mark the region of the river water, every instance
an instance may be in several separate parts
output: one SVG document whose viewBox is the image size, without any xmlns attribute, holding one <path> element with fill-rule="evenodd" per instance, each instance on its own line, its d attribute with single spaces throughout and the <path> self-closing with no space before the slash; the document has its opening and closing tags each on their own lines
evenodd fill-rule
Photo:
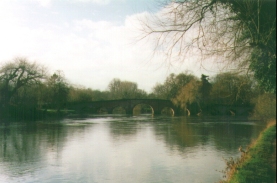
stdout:
<svg viewBox="0 0 277 183">
<path fill-rule="evenodd" d="M 0 182 L 7 183 L 23 182 L 30 183 L 36 182 L 45 183 L 58 183 L 62 182 L 71 183 L 140 183 L 214 183 L 222 179 L 223 175 L 220 171 L 225 169 L 224 158 L 239 157 L 238 146 L 245 147 L 255 139 L 264 128 L 263 124 L 250 120 L 227 117 L 207 118 L 194 117 L 170 117 L 162 116 L 154 117 L 150 115 L 132 116 L 115 116 L 96 116 L 84 119 L 65 119 L 57 121 L 38 121 L 30 123 L 20 122 L 9 122 L 1 121 L 0 126 Z"/>
</svg>

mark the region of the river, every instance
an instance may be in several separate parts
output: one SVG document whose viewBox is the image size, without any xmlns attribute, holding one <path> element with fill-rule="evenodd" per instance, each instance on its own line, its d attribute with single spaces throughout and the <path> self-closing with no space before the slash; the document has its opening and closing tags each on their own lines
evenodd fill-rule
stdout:
<svg viewBox="0 0 277 183">
<path fill-rule="evenodd" d="M 23 182 L 28 183 L 58 183 L 62 182 L 71 183 L 147 183 L 212 183 L 217 182 L 224 176 L 221 172 L 225 167 L 224 159 L 232 157 L 236 158 L 240 156 L 238 149 L 239 146 L 245 147 L 256 139 L 265 126 L 259 122 L 232 117 L 172 117 L 162 116 L 152 117 L 151 115 L 129 116 L 112 115 L 114 116 L 95 116 L 83 119 L 65 119 L 57 121 L 15 122 L 0 121 L 0 182 L 7 183 Z"/>
</svg>

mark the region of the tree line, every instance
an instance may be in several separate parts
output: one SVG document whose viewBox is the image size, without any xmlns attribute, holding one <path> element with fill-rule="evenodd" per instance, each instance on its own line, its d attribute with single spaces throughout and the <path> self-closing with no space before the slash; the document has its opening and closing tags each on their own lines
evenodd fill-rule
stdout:
<svg viewBox="0 0 277 183">
<path fill-rule="evenodd" d="M 147 98 L 148 94 L 143 90 L 139 89 L 136 83 L 128 81 L 122 81 L 119 79 L 113 79 L 108 85 L 106 91 L 95 90 L 81 86 L 75 86 L 68 81 L 62 71 L 59 70 L 49 75 L 48 69 L 42 65 L 35 62 L 28 61 L 26 58 L 14 58 L 16 59 L 3 64 L 0 68 L 0 116 L 17 117 L 31 118 L 39 115 L 43 115 L 38 112 L 43 110 L 43 106 L 50 105 L 52 109 L 59 111 L 65 108 L 68 102 L 86 102 L 104 100 L 126 99 L 131 98 Z"/>
<path fill-rule="evenodd" d="M 171 100 L 180 110 L 181 114 L 188 115 L 241 115 L 250 116 L 258 118 L 268 118 L 275 117 L 276 103 L 276 97 L 274 93 L 267 92 L 259 85 L 254 76 L 234 73 L 232 72 L 227 72 L 219 73 L 214 76 L 210 77 L 203 74 L 198 78 L 192 74 L 186 72 L 176 75 L 171 73 L 163 83 L 156 84 L 153 88 L 153 93 L 150 94 L 152 97 Z"/>
<path fill-rule="evenodd" d="M 164 99 L 171 100 L 176 106 L 181 114 L 186 115 L 200 115 L 204 114 L 211 115 L 216 115 L 221 113 L 217 113 L 214 107 L 219 106 L 224 106 L 231 110 L 226 114 L 234 114 L 237 112 L 231 109 L 240 106 L 247 108 L 255 108 L 256 114 L 263 113 L 259 116 L 273 115 L 271 111 L 275 110 L 276 98 L 274 94 L 266 93 L 258 84 L 254 77 L 249 75 L 242 75 L 230 72 L 220 73 L 210 78 L 202 74 L 201 78 L 198 78 L 194 75 L 188 72 L 184 72 L 179 74 L 170 74 L 163 83 L 158 83 L 152 88 L 152 92 L 149 93 L 139 88 L 135 82 L 127 81 L 122 81 L 116 78 L 109 82 L 106 91 L 95 90 L 85 87 L 72 85 L 66 78 L 62 71 L 56 71 L 50 75 L 47 71 L 47 68 L 35 62 L 31 62 L 24 58 L 17 58 L 2 65 L 0 69 L 0 116 L 20 117 L 31 118 L 39 115 L 45 105 L 51 105 L 52 109 L 59 111 L 66 108 L 66 104 L 72 102 L 86 102 L 104 100 L 129 99 Z"/>
</svg>

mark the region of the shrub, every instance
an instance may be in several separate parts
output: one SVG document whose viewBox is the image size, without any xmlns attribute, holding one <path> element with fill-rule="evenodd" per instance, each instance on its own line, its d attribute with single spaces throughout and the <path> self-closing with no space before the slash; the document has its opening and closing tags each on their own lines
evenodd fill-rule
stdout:
<svg viewBox="0 0 277 183">
<path fill-rule="evenodd" d="M 255 100 L 255 105 L 253 113 L 253 117 L 259 119 L 263 120 L 276 119 L 276 95 L 272 93 L 265 93 L 257 97 L 256 102 Z"/>
</svg>

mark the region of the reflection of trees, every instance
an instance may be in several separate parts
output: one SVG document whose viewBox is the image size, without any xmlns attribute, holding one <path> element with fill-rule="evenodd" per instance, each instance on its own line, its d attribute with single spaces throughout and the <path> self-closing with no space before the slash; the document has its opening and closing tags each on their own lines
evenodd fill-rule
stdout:
<svg viewBox="0 0 277 183">
<path fill-rule="evenodd" d="M 75 128 L 68 128 L 59 124 L 55 123 L 49 124 L 38 123 L 25 125 L 19 125 L 11 123 L 11 125 L 9 124 L 3 125 L 0 129 L 0 161 L 5 162 L 10 162 L 5 165 L 9 166 L 13 166 L 9 170 L 13 171 L 14 168 L 16 164 L 17 169 L 14 171 L 18 172 L 18 168 L 23 169 L 27 168 L 29 170 L 32 165 L 43 162 L 42 160 L 46 158 L 48 153 L 51 152 L 57 153 L 58 156 L 66 141 L 68 134 L 72 135 L 76 130 Z M 28 163 L 28 166 L 23 165 Z M 35 169 L 35 165 L 33 168 Z"/>
<path fill-rule="evenodd" d="M 195 146 L 199 143 L 199 139 L 194 136 L 198 133 L 195 128 L 187 123 L 186 118 L 183 118 L 181 122 L 180 121 L 171 123 L 164 122 L 160 122 L 154 123 L 154 127 L 156 136 L 158 136 L 159 139 L 163 139 L 167 145 L 171 149 L 177 149 L 183 152 L 186 147 L 190 147 Z"/>
<path fill-rule="evenodd" d="M 136 137 L 138 133 L 139 133 L 149 127 L 153 132 L 156 138 L 160 141 L 165 141 L 165 143 L 169 149 L 176 149 L 183 151 L 185 147 L 189 147 L 196 146 L 198 142 L 198 139 L 194 138 L 194 134 L 196 134 L 194 128 L 186 123 L 170 123 L 171 117 L 162 116 L 161 118 L 150 118 L 146 117 L 146 118 L 142 117 L 137 119 L 133 121 L 128 119 L 126 121 L 122 120 L 116 121 L 110 123 L 110 133 L 114 141 L 117 141 L 121 139 L 131 139 Z"/>
<path fill-rule="evenodd" d="M 223 124 L 216 124 L 211 127 L 210 128 L 212 132 L 212 135 L 215 146 L 218 150 L 222 150 L 230 152 L 230 151 L 234 150 L 238 152 L 237 150 L 239 146 L 245 146 L 251 143 L 252 140 L 257 138 L 258 135 L 262 129 L 261 126 L 244 124 L 237 124 L 226 122 L 221 123 Z M 242 120 L 239 120 L 238 123 L 242 123 Z M 233 140 L 228 140 L 228 139 L 232 139 Z"/>
<path fill-rule="evenodd" d="M 214 117 L 208 118 L 192 117 L 172 118 L 163 116 L 159 118 L 146 118 L 142 121 L 123 120 L 112 122 L 110 125 L 110 132 L 114 141 L 117 141 L 121 139 L 131 139 L 136 137 L 140 130 L 145 128 L 145 125 L 150 125 L 156 138 L 166 144 L 167 148 L 173 151 L 177 150 L 181 153 L 185 152 L 189 149 L 196 148 L 201 146 L 229 153 L 238 153 L 237 149 L 240 145 L 245 146 L 251 143 L 252 138 L 256 138 L 262 127 L 255 125 L 248 124 L 243 125 L 245 119 L 231 118 L 222 118 Z M 236 124 L 241 122 L 242 124 Z"/>
<path fill-rule="evenodd" d="M 126 138 L 127 137 L 128 139 L 133 137 L 137 134 L 138 130 L 138 122 L 134 121 L 115 121 L 111 123 L 110 124 L 110 133 L 115 141 L 121 138 L 122 137 Z"/>
<path fill-rule="evenodd" d="M 61 145 L 56 143 L 63 143 L 65 134 L 60 127 L 52 128 L 49 126 L 42 125 L 37 125 L 32 125 L 23 126 L 16 127 L 8 126 L 4 129 L 0 129 L 2 134 L 4 138 L 0 140 L 3 145 L 0 152 L 1 157 L 3 157 L 5 161 L 9 161 L 21 163 L 24 162 L 32 162 L 33 159 L 41 158 L 42 154 L 46 152 L 41 149 L 47 150 L 47 148 L 51 148 L 56 147 Z"/>
<path fill-rule="evenodd" d="M 206 146 L 212 146 L 218 150 L 228 152 L 230 152 L 234 150 L 237 151 L 237 148 L 241 145 L 247 145 L 251 142 L 251 138 L 256 138 L 260 131 L 261 127 L 254 125 L 247 125 L 231 123 L 222 118 L 222 122 L 216 122 L 216 119 L 187 118 L 178 118 L 177 117 L 178 121 L 172 121 L 172 123 L 164 122 L 155 122 L 153 123 L 155 134 L 159 139 L 163 140 L 170 149 L 178 150 L 184 152 L 187 147 Z M 238 123 L 242 123 L 243 119 L 237 119 Z"/>
</svg>

